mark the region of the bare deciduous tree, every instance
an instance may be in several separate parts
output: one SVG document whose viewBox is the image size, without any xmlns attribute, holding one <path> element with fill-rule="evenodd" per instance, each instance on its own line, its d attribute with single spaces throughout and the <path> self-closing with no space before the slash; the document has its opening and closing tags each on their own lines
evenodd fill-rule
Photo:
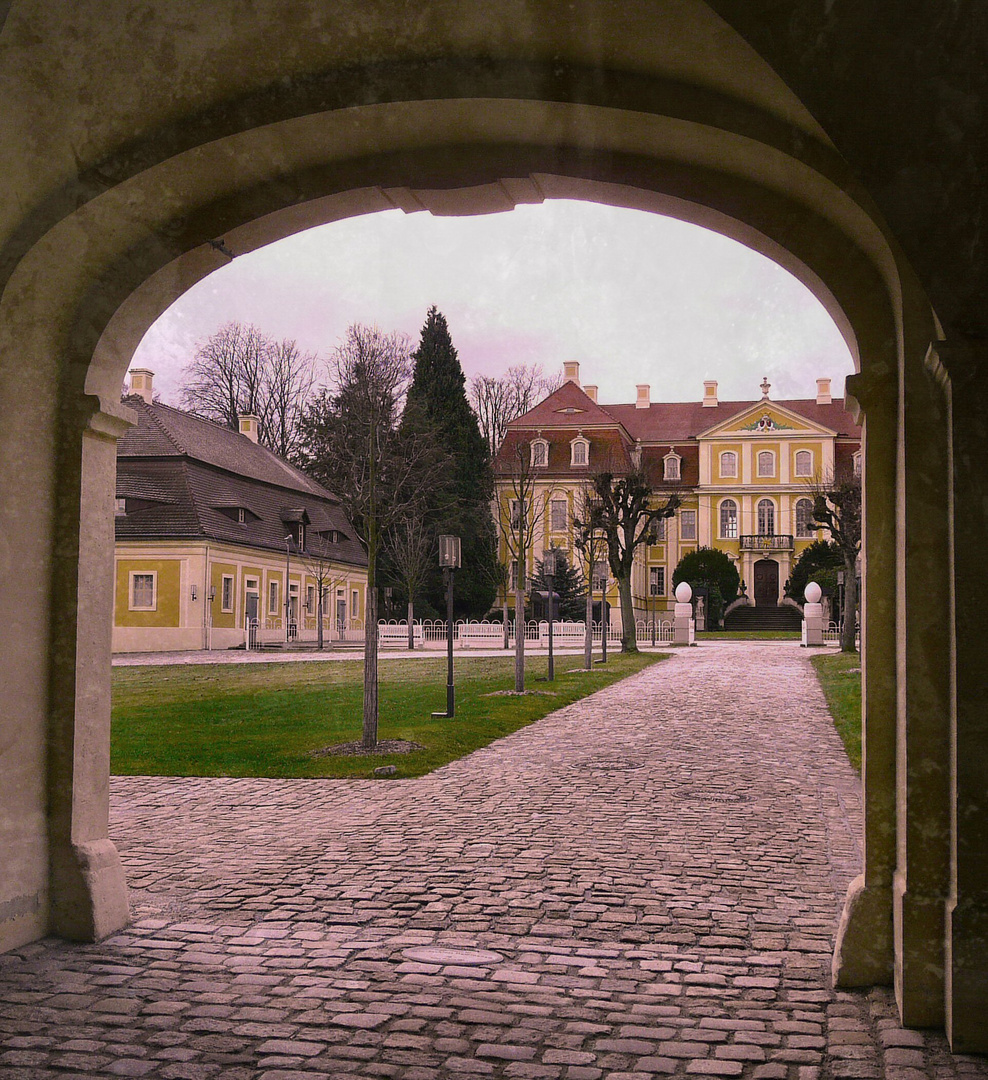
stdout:
<svg viewBox="0 0 988 1080">
<path fill-rule="evenodd" d="M 315 380 L 315 356 L 300 351 L 293 340 L 274 341 L 253 325 L 230 322 L 197 346 L 195 356 L 183 371 L 182 404 L 194 413 L 238 430 L 238 416 L 247 414 L 257 416 L 259 442 L 281 456 L 292 459 L 297 458 L 301 417 L 312 396 Z"/>
<path fill-rule="evenodd" d="M 585 666 L 588 670 L 592 667 L 593 645 L 593 597 L 596 565 L 606 554 L 606 541 L 602 532 L 587 524 L 596 520 L 598 513 L 596 498 L 590 485 L 583 485 L 577 495 L 574 511 L 574 547 L 580 556 L 587 584 L 586 601 L 584 651 Z M 607 629 L 605 616 L 606 590 L 601 598 L 602 652 L 606 659 L 606 637 Z"/>
<path fill-rule="evenodd" d="M 396 575 L 405 589 L 407 598 L 408 649 L 414 651 L 414 604 L 426 582 L 435 557 L 436 539 L 435 531 L 427 525 L 423 515 L 413 508 L 392 527 L 385 540 L 385 546 Z"/>
<path fill-rule="evenodd" d="M 861 477 L 853 472 L 820 479 L 808 486 L 815 502 L 810 525 L 826 529 L 844 558 L 844 598 L 841 652 L 856 652 L 857 592 L 857 565 L 861 544 L 862 518 Z"/>
<path fill-rule="evenodd" d="M 490 448 L 492 457 L 496 456 L 509 422 L 527 412 L 562 385 L 561 375 L 546 375 L 540 365 L 529 366 L 522 364 L 509 367 L 506 373 L 499 377 L 479 375 L 471 379 L 469 396 L 482 433 Z"/>
<path fill-rule="evenodd" d="M 310 534 L 305 549 L 298 555 L 307 573 L 316 581 L 317 647 L 321 652 L 324 647 L 324 633 L 325 599 L 327 594 L 348 580 L 346 572 L 339 564 L 334 562 L 330 546 L 323 536 Z"/>
<path fill-rule="evenodd" d="M 333 391 L 323 391 L 308 409 L 303 425 L 303 459 L 310 474 L 339 496 L 365 546 L 368 559 L 368 579 L 365 618 L 363 745 L 368 748 L 376 746 L 379 708 L 378 689 L 378 570 L 384 537 L 400 521 L 423 510 L 430 489 L 438 486 L 445 460 L 429 436 L 401 430 L 399 423 L 402 401 L 410 376 L 409 345 L 403 334 L 386 334 L 375 327 L 353 325 L 329 360 Z"/>
</svg>

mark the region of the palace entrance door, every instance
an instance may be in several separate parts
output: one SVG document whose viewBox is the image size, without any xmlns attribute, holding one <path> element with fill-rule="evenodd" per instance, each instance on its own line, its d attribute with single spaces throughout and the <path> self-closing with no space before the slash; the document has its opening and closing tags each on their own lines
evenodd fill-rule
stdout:
<svg viewBox="0 0 988 1080">
<path fill-rule="evenodd" d="M 779 564 L 773 560 L 763 559 L 754 563 L 754 601 L 756 606 L 774 606 L 778 605 L 779 589 Z"/>
</svg>

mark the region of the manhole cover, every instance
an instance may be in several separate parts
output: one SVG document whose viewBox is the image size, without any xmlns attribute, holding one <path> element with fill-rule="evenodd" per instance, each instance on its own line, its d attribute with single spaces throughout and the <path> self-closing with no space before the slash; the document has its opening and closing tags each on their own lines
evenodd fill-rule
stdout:
<svg viewBox="0 0 988 1080">
<path fill-rule="evenodd" d="M 504 958 L 501 954 L 491 951 L 476 949 L 462 949 L 447 947 L 426 947 L 404 949 L 403 954 L 407 959 L 423 963 L 462 966 L 483 966 L 501 962 Z"/>
<path fill-rule="evenodd" d="M 584 769 L 595 772 L 611 772 L 632 771 L 644 768 L 644 763 L 638 760 L 620 759 L 603 759 L 589 762 L 575 764 L 573 768 Z"/>
<path fill-rule="evenodd" d="M 740 801 L 740 795 L 729 793 L 699 792 L 686 793 L 685 798 L 692 801 L 702 801 L 731 802 Z"/>
</svg>

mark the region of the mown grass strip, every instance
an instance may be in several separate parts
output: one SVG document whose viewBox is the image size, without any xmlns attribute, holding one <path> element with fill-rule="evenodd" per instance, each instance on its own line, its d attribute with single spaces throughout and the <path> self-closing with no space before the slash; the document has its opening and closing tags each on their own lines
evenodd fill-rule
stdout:
<svg viewBox="0 0 988 1080">
<path fill-rule="evenodd" d="M 546 658 L 527 657 L 526 696 L 513 696 L 513 658 L 458 658 L 455 666 L 456 716 L 452 719 L 431 717 L 432 711 L 446 709 L 445 658 L 388 659 L 381 665 L 379 739 L 400 739 L 422 744 L 423 749 L 404 754 L 361 756 L 314 755 L 324 747 L 360 739 L 362 708 L 362 664 L 358 661 L 135 667 L 113 669 L 111 772 L 120 775 L 161 775 L 367 778 L 379 766 L 396 765 L 398 778 L 420 776 L 488 744 L 554 711 L 663 659 L 667 654 L 617 654 L 589 672 L 581 671 L 582 656 L 557 656 L 555 682 L 546 682 Z"/>
<path fill-rule="evenodd" d="M 862 751 L 861 732 L 861 656 L 856 653 L 829 653 L 813 656 L 812 662 L 823 691 L 837 731 L 853 766 L 860 771 Z"/>
</svg>

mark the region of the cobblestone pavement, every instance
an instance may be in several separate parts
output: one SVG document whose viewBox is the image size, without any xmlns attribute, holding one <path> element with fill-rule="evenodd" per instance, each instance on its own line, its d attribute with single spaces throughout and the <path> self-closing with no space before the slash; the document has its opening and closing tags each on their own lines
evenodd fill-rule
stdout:
<svg viewBox="0 0 988 1080">
<path fill-rule="evenodd" d="M 317 1076 L 428 1080 L 451 1077 L 642 1080 L 657 1076 L 908 1080 L 988 1077 L 988 1059 L 950 1055 L 942 1036 L 899 1029 L 887 990 L 837 993 L 828 985 L 832 937 L 844 892 L 858 865 L 859 787 L 837 739 L 805 654 L 790 645 L 752 648 L 740 643 L 691 649 L 420 780 L 362 781 L 118 778 L 113 781 L 111 832 L 120 847 L 132 885 L 133 926 L 96 946 L 46 941 L 0 956 L 0 1070 L 5 1078 L 86 1075 L 288 1080 Z"/>
</svg>

